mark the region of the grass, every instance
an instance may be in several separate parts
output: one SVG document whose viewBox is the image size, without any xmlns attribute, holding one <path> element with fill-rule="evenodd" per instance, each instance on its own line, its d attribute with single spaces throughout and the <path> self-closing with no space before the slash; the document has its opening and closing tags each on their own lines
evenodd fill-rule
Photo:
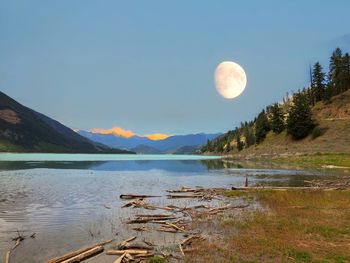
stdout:
<svg viewBox="0 0 350 263">
<path fill-rule="evenodd" d="M 224 233 L 219 239 L 209 239 L 195 245 L 195 250 L 186 258 L 186 262 L 339 262 L 350 262 L 350 191 L 310 191 L 294 190 L 282 191 L 260 190 L 258 191 L 229 191 L 225 195 L 234 198 L 239 198 L 253 196 L 255 201 L 259 202 L 261 209 L 255 210 L 246 210 L 238 215 L 225 215 L 212 218 L 217 228 L 215 232 Z"/>
<path fill-rule="evenodd" d="M 149 263 L 165 263 L 166 261 L 163 257 L 155 256 L 154 256 L 149 259 Z"/>
<path fill-rule="evenodd" d="M 305 167 L 320 167 L 328 165 L 332 165 L 340 167 L 349 167 L 350 169 L 350 154 L 344 153 L 317 153 L 315 154 L 292 155 L 291 156 L 285 157 L 280 157 L 274 158 L 271 160 L 272 162 L 283 163 L 294 164 Z"/>
</svg>

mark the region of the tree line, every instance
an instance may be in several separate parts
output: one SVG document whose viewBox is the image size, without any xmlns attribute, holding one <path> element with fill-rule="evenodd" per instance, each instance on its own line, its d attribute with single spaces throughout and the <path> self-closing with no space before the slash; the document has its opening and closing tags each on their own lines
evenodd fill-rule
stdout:
<svg viewBox="0 0 350 263">
<path fill-rule="evenodd" d="M 316 62 L 310 70 L 310 86 L 297 91 L 291 97 L 287 94 L 282 103 L 274 103 L 268 106 L 264 109 L 251 121 L 247 122 L 243 122 L 236 128 L 213 140 L 209 141 L 201 149 L 202 152 L 229 152 L 235 150 L 241 150 L 260 143 L 266 138 L 267 133 L 271 131 L 276 134 L 278 134 L 286 130 L 287 134 L 296 140 L 302 139 L 311 134 L 315 138 L 321 134 L 320 130 L 312 117 L 311 107 L 322 100 L 326 104 L 330 102 L 332 97 L 342 93 L 350 89 L 350 58 L 349 53 L 343 54 L 340 48 L 336 48 L 331 55 L 327 74 L 320 63 Z"/>
</svg>

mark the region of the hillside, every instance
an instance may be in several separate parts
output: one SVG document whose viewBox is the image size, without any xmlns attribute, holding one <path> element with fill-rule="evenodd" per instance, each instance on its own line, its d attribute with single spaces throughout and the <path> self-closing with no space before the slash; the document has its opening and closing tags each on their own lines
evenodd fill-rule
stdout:
<svg viewBox="0 0 350 263">
<path fill-rule="evenodd" d="M 301 154 L 328 153 L 350 153 L 350 89 L 342 94 L 332 97 L 329 103 L 325 104 L 324 102 L 320 101 L 311 109 L 313 118 L 321 131 L 323 133 L 315 139 L 310 135 L 300 140 L 293 140 L 284 130 L 281 134 L 276 134 L 271 131 L 267 133 L 266 138 L 259 144 L 245 148 L 238 152 L 234 146 L 233 149 L 229 154 L 238 158 L 252 158 L 266 156 L 277 156 Z M 236 142 L 233 140 L 230 145 L 235 146 Z"/>
<path fill-rule="evenodd" d="M 112 149 L 107 146 L 93 142 L 75 132 L 69 128 L 54 120 L 44 115 L 22 105 L 0 91 L 0 152 L 57 152 L 86 153 L 125 153 L 125 151 L 116 149 Z"/>
</svg>

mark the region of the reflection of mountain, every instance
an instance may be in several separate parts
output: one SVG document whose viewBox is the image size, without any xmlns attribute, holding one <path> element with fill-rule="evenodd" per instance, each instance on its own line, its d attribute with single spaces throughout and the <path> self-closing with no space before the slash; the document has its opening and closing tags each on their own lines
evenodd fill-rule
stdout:
<svg viewBox="0 0 350 263">
<path fill-rule="evenodd" d="M 97 171 L 141 171 L 158 170 L 170 172 L 189 172 L 198 173 L 206 171 L 214 167 L 219 170 L 224 167 L 218 163 L 222 160 L 206 160 L 205 162 L 198 160 L 153 160 L 151 161 L 145 160 L 131 161 L 77 161 L 69 162 L 55 161 L 33 162 L 15 161 L 17 162 L 9 161 L 0 161 L 0 170 L 34 169 L 37 168 L 64 169 L 96 170 Z"/>
<path fill-rule="evenodd" d="M 221 134 L 209 134 L 201 133 L 197 134 L 179 135 L 174 135 L 162 140 L 152 140 L 146 137 L 134 136 L 127 138 L 110 134 L 104 134 L 94 133 L 82 130 L 77 133 L 96 142 L 101 143 L 107 145 L 111 147 L 135 151 L 139 153 L 149 153 L 147 154 L 155 153 L 177 153 L 181 154 L 186 153 L 192 153 L 196 151 L 199 147 L 205 144 L 209 140 L 211 140 L 219 136 Z"/>
</svg>

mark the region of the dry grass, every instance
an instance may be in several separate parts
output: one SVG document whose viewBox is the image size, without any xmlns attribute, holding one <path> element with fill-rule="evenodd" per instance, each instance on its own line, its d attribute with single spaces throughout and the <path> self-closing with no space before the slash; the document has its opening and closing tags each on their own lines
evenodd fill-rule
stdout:
<svg viewBox="0 0 350 263">
<path fill-rule="evenodd" d="M 253 211 L 247 210 L 238 216 L 232 215 L 226 215 L 214 218 L 216 230 L 214 231 L 223 233 L 219 239 L 209 239 L 195 245 L 195 250 L 186 258 L 186 262 L 340 262 L 350 262 L 350 191 L 302 191 L 298 190 L 284 191 L 271 191 L 264 190 L 246 193 L 227 192 L 227 196 L 240 196 L 235 198 L 240 198 L 245 194 L 261 204 L 262 209 Z"/>
<path fill-rule="evenodd" d="M 232 155 L 231 157 L 238 159 L 269 157 L 274 156 L 304 154 L 329 153 L 343 153 L 350 154 L 350 90 L 342 94 L 334 97 L 329 104 L 325 104 L 322 102 L 318 102 L 313 108 L 313 117 L 317 123 L 319 129 L 323 131 L 319 137 L 315 138 L 311 135 L 301 140 L 294 140 L 284 132 L 277 135 L 271 132 L 268 133 L 266 139 L 258 145 L 252 146 Z"/>
</svg>

